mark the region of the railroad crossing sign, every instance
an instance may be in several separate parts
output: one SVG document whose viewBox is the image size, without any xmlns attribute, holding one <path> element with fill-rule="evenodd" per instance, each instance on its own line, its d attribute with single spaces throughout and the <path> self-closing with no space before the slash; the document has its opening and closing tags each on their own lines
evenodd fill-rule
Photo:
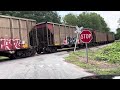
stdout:
<svg viewBox="0 0 120 90">
<path fill-rule="evenodd" d="M 88 48 L 87 43 L 90 43 L 92 39 L 92 34 L 89 29 L 83 29 L 83 30 L 80 35 L 80 38 L 82 42 L 86 44 L 86 52 L 87 64 L 88 62 Z"/>
<path fill-rule="evenodd" d="M 82 27 L 78 28 L 80 27 L 76 26 L 76 30 L 75 33 L 77 34 L 76 41 L 74 49 L 74 53 L 75 52 L 78 39 L 82 29 L 84 28 Z"/>
<path fill-rule="evenodd" d="M 80 28 L 77 26 L 76 25 L 76 29 L 75 33 L 81 33 L 81 31 L 83 28 L 84 27 L 80 27 Z"/>
<path fill-rule="evenodd" d="M 83 30 L 80 35 L 80 38 L 83 43 L 90 43 L 92 39 L 92 34 L 89 29 L 83 29 Z"/>
</svg>

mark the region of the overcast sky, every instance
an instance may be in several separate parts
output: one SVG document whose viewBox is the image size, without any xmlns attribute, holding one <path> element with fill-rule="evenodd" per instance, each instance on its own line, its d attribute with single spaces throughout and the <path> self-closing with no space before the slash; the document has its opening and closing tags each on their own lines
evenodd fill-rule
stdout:
<svg viewBox="0 0 120 90">
<path fill-rule="evenodd" d="M 111 31 L 116 32 L 116 28 L 118 28 L 118 21 L 120 17 L 120 11 L 88 11 L 91 12 L 95 12 L 99 14 L 103 17 L 106 22 L 108 26 L 109 28 L 110 26 Z M 58 11 L 58 14 L 62 17 L 64 17 L 66 14 L 71 13 L 78 15 L 84 11 Z"/>
</svg>

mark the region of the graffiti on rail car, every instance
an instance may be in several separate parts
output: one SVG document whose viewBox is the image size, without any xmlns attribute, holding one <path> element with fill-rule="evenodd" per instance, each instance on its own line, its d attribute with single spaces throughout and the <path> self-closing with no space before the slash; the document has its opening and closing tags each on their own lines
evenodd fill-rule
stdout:
<svg viewBox="0 0 120 90">
<path fill-rule="evenodd" d="M 19 49 L 21 48 L 21 44 L 20 46 L 21 42 L 20 39 L 8 39 L 0 38 L 0 50 L 6 50 Z"/>
<path fill-rule="evenodd" d="M 65 38 L 63 42 L 65 42 L 62 44 L 66 45 L 70 44 L 71 45 L 76 43 L 76 37 L 67 37 L 67 39 Z M 78 39 L 77 43 L 80 44 L 80 40 Z"/>
</svg>

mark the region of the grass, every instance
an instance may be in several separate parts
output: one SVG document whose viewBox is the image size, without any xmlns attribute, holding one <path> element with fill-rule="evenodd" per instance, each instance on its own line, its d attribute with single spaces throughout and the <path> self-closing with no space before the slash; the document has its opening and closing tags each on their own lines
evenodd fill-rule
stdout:
<svg viewBox="0 0 120 90">
<path fill-rule="evenodd" d="M 0 56 L 0 60 L 7 59 L 9 57 Z"/>
<path fill-rule="evenodd" d="M 71 53 L 73 54 L 80 57 L 86 57 L 86 51 L 84 50 L 80 50 L 82 51 L 76 51 L 75 53 Z M 94 59 L 94 53 L 96 52 L 94 52 L 89 49 L 88 52 L 88 57 L 92 59 Z"/>
<path fill-rule="evenodd" d="M 107 59 L 103 58 L 107 56 L 107 58 L 113 57 L 115 57 L 111 55 L 114 54 L 114 55 L 117 54 L 111 51 L 116 48 L 115 45 L 116 45 L 118 49 L 118 45 L 120 47 L 118 43 L 120 43 L 120 42 L 115 43 L 117 42 L 114 43 L 112 45 L 104 47 L 95 51 L 91 49 L 89 49 L 88 53 L 88 55 L 89 59 L 87 64 L 86 62 L 86 54 L 85 50 L 76 51 L 74 54 L 72 51 L 68 57 L 65 57 L 65 59 L 66 61 L 74 64 L 85 69 L 86 69 L 86 71 L 94 73 L 100 75 L 119 75 L 120 73 L 120 67 L 119 63 L 113 63 L 115 62 L 119 62 L 119 60 L 114 61 L 116 60 L 112 58 L 110 59 L 112 60 L 105 60 Z M 111 48 L 110 51 L 112 53 L 109 53 L 111 56 L 103 54 L 103 56 L 100 54 L 105 50 L 107 49 L 105 48 L 109 49 L 107 48 Z M 99 59 L 98 57 L 99 54 Z M 115 48 L 112 48 L 113 47 Z"/>
<path fill-rule="evenodd" d="M 96 52 L 95 57 L 96 60 L 100 60 L 109 62 L 110 63 L 119 63 L 120 65 L 120 42 L 114 42 L 112 45 L 105 47 L 97 51 L 99 52 Z"/>
</svg>

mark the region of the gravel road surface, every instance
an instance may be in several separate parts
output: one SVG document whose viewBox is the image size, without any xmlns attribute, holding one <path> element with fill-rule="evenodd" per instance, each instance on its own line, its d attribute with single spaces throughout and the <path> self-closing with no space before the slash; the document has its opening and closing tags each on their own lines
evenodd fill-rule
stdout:
<svg viewBox="0 0 120 90">
<path fill-rule="evenodd" d="M 86 72 L 84 69 L 80 68 L 79 67 L 72 64 L 68 63 L 64 61 L 64 57 L 69 55 L 70 54 L 66 51 L 62 51 L 64 52 L 60 52 L 49 54 L 43 54 L 32 57 L 22 59 L 12 60 L 0 62 L 0 79 L 74 79 L 87 76 L 93 75 L 93 74 Z"/>
</svg>

